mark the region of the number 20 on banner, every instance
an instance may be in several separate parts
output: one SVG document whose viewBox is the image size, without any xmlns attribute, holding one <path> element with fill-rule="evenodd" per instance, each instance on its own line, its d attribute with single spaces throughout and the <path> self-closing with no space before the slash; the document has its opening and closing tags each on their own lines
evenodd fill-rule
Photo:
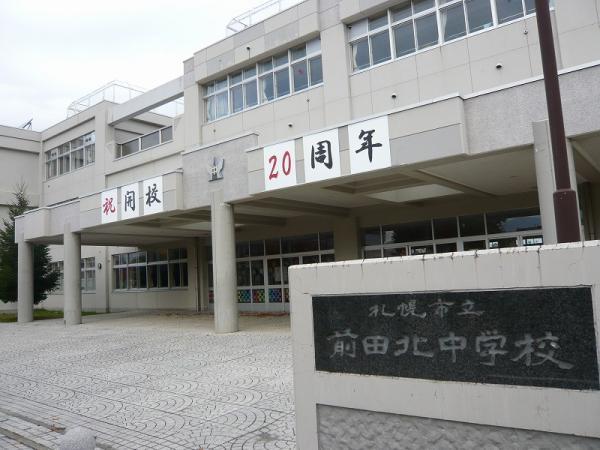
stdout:
<svg viewBox="0 0 600 450">
<path fill-rule="evenodd" d="M 264 168 L 265 190 L 270 190 L 289 187 L 297 184 L 296 172 L 295 149 L 295 141 L 290 141 L 270 146 L 264 148 Z"/>
</svg>

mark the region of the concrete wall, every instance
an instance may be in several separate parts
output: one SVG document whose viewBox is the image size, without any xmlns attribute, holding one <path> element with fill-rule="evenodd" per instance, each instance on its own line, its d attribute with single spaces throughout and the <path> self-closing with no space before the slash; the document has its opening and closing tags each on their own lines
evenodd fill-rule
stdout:
<svg viewBox="0 0 600 450">
<path fill-rule="evenodd" d="M 198 143 L 207 144 L 245 133 L 257 133 L 259 145 L 285 140 L 300 133 L 332 126 L 348 121 L 452 94 L 468 95 L 542 75 L 536 18 L 532 16 L 504 24 L 367 69 L 353 73 L 346 26 L 358 19 L 376 14 L 398 3 L 390 0 L 358 1 L 327 1 L 309 0 L 197 52 L 185 63 L 184 76 L 188 90 L 195 83 L 204 84 L 313 37 L 318 33 L 321 38 L 323 61 L 324 85 L 206 124 L 202 91 L 186 98 L 186 114 L 193 112 L 201 125 L 197 135 Z M 574 9 L 570 0 L 558 0 L 552 13 L 559 68 L 567 68 L 600 60 L 600 47 L 587 44 L 599 41 L 600 31 L 595 0 L 584 0 Z"/>
<path fill-rule="evenodd" d="M 531 449 L 576 450 L 590 450 L 599 448 L 600 440 L 568 435 L 464 423 L 417 417 L 405 416 L 318 405 L 319 448 L 328 450 L 375 449 L 402 450 L 412 448 L 436 450 L 467 450 L 492 449 L 517 450 L 525 448 Z"/>
<path fill-rule="evenodd" d="M 108 275 L 108 289 L 110 293 L 109 303 L 111 311 L 137 310 L 152 309 L 177 310 L 197 310 L 198 302 L 198 272 L 197 251 L 195 241 L 189 240 L 190 241 L 170 244 L 168 248 L 184 247 L 187 249 L 188 259 L 188 287 L 164 290 L 115 291 L 113 288 L 113 277 L 112 264 L 110 264 L 110 272 Z M 122 248 L 112 247 L 109 250 L 109 255 L 136 251 L 138 249 L 121 247 Z"/>
<path fill-rule="evenodd" d="M 184 201 L 185 209 L 210 206 L 210 193 L 219 190 L 223 190 L 223 200 L 228 201 L 249 197 L 247 180 L 248 176 L 248 163 L 245 150 L 254 147 L 257 143 L 255 134 L 251 134 L 212 145 L 210 144 L 197 150 L 184 153 L 182 164 L 185 168 L 183 180 L 183 189 L 186 194 Z M 210 181 L 209 170 L 215 157 L 224 158 L 223 180 Z"/>
<path fill-rule="evenodd" d="M 96 265 L 96 290 L 93 292 L 82 292 L 82 311 L 107 312 L 108 306 L 108 297 L 109 293 L 107 279 L 110 268 L 106 247 L 88 246 L 81 247 L 81 257 L 84 258 L 94 257 Z M 40 307 L 52 310 L 63 310 L 64 306 L 64 297 L 62 291 L 56 291 L 40 304 Z M 63 246 L 51 245 L 49 248 L 52 261 L 64 261 L 64 255 Z M 102 268 L 97 268 L 100 263 Z"/>
<path fill-rule="evenodd" d="M 430 426 L 428 434 L 421 436 L 413 430 L 414 448 L 444 447 L 444 436 L 453 439 L 468 434 L 471 424 L 501 427 L 505 430 L 484 433 L 474 428 L 470 439 L 478 439 L 473 445 L 484 449 L 511 434 L 515 448 L 522 448 L 533 442 L 554 443 L 553 448 L 575 448 L 580 445 L 598 449 L 600 434 L 596 421 L 600 414 L 600 392 L 568 389 L 553 389 L 457 382 L 434 381 L 421 379 L 354 375 L 315 371 L 312 299 L 313 295 L 321 295 L 432 292 L 543 287 L 591 286 L 597 345 L 600 320 L 600 273 L 596 268 L 600 255 L 600 241 L 591 241 L 584 244 L 566 244 L 525 249 L 491 250 L 419 257 L 395 258 L 293 267 L 290 271 L 297 436 L 299 449 L 328 448 L 364 449 L 374 428 L 378 433 L 376 448 L 395 448 L 399 429 L 392 425 L 402 423 L 402 428 Z M 348 424 L 357 424 L 357 413 L 366 424 L 353 430 L 354 441 L 347 435 L 340 440 L 344 445 L 327 446 L 337 435 L 332 429 L 349 430 Z M 368 411 L 397 415 L 390 423 L 370 427 L 380 416 L 370 416 Z M 326 411 L 320 420 L 317 416 L 317 404 L 363 411 L 358 413 L 347 410 Z M 531 430 L 545 433 L 540 438 L 519 430 Z M 426 422 L 427 418 L 454 422 L 447 427 L 447 422 Z M 590 444 L 579 437 L 596 438 Z M 569 436 L 556 436 L 550 432 Z"/>
<path fill-rule="evenodd" d="M 179 155 L 182 150 L 219 144 L 241 135 L 255 134 L 256 146 L 298 137 L 310 131 L 344 124 L 372 114 L 383 113 L 450 94 L 467 95 L 541 74 L 535 17 L 530 17 L 491 29 L 356 73 L 352 74 L 346 25 L 358 19 L 384 10 L 397 2 L 378 0 L 370 2 L 309 0 L 197 52 L 184 65 L 185 117 L 174 120 L 174 142 L 115 161 L 114 144 L 166 124 L 166 118 L 146 113 L 138 120 L 125 120 L 114 128 L 109 126 L 115 105 L 104 102 L 62 122 L 39 134 L 46 150 L 92 130 L 96 130 L 96 161 L 93 165 L 43 183 L 43 205 L 59 203 L 113 185 L 179 168 L 183 165 Z M 215 122 L 205 123 L 202 85 L 208 81 L 254 63 L 265 57 L 321 35 L 324 76 L 324 84 Z M 600 49 L 586 44 L 598 29 L 594 0 L 582 0 L 581 8 L 572 8 L 567 0 L 557 0 L 554 16 L 560 61 L 567 67 L 600 59 Z M 484 110 L 465 104 L 467 122 L 477 125 L 477 134 L 486 129 L 504 136 L 503 146 L 532 141 L 530 126 L 516 127 L 517 133 L 506 133 L 514 124 L 511 118 L 498 117 L 498 104 L 487 98 L 479 102 Z M 469 150 L 475 152 L 497 149 L 495 137 L 483 136 L 479 140 L 469 134 Z M 444 118 L 444 111 L 420 109 L 431 130 Z M 403 138 L 412 135 L 401 128 L 408 118 L 398 112 L 399 124 L 391 123 L 391 133 Z M 526 88 L 531 92 L 524 96 L 515 90 L 517 107 L 521 98 L 537 98 L 541 82 Z M 235 155 L 228 150 L 229 167 L 244 167 L 239 154 L 243 149 L 238 146 Z M 594 98 L 590 93 L 566 87 L 565 97 L 569 99 L 583 94 L 584 100 Z M 513 114 L 520 124 L 528 124 L 532 119 L 521 114 Z M 44 179 L 44 163 L 40 157 L 38 181 Z M 538 106 L 543 104 L 543 94 L 532 113 L 538 121 Z M 584 80 L 578 80 L 577 86 L 591 86 Z M 504 65 L 501 71 L 495 67 L 499 61 Z M 403 164 L 412 162 L 409 158 L 397 162 Z M 568 117 L 571 102 L 567 101 L 566 111 Z M 571 105 L 582 105 L 576 97 Z M 405 143 L 409 147 L 415 144 L 411 139 Z M 590 121 L 598 115 L 586 114 Z M 206 206 L 207 201 L 191 203 Z M 435 139 L 428 144 L 437 148 Z M 567 42 L 561 47 L 563 34 Z"/>
<path fill-rule="evenodd" d="M 96 257 L 96 291 L 82 293 L 82 311 L 111 312 L 133 310 L 161 309 L 166 310 L 197 310 L 198 304 L 198 267 L 195 241 L 191 240 L 186 242 L 176 242 L 160 248 L 186 247 L 188 254 L 188 287 L 164 290 L 149 290 L 145 289 L 128 291 L 114 291 L 113 286 L 113 276 L 112 255 L 140 251 L 138 247 L 114 247 L 82 246 L 82 258 Z M 64 304 L 64 297 L 62 292 L 58 291 L 50 295 L 40 306 L 47 309 L 56 310 L 63 310 Z M 53 261 L 64 261 L 63 246 L 50 245 L 51 257 Z M 100 262 L 103 268 L 97 267 Z"/>
<path fill-rule="evenodd" d="M 62 175 L 46 180 L 45 155 L 41 154 L 38 162 L 39 178 L 42 182 L 43 189 L 43 206 L 52 205 L 77 198 L 103 189 L 110 186 L 110 174 L 119 173 L 176 154 L 181 151 L 175 144 L 184 131 L 178 128 L 179 121 L 175 121 L 173 141 L 127 157 L 116 160 L 116 145 L 138 135 L 145 134 L 167 125 L 173 124 L 173 119 L 151 113 L 142 114 L 139 118 L 120 122 L 117 128 L 108 125 L 109 116 L 113 103 L 102 102 L 50 128 L 42 133 L 42 151 L 44 152 L 90 132 L 95 131 L 95 163 Z M 176 157 L 173 163 L 160 166 L 158 170 L 175 169 L 181 167 Z M 157 175 L 163 172 L 157 173 L 152 171 L 152 175 Z"/>
<path fill-rule="evenodd" d="M 36 169 L 40 151 L 39 133 L 10 127 L 0 126 L 0 209 L 14 202 L 14 193 L 18 186 L 24 185 L 32 206 L 38 206 L 40 201 L 40 181 Z"/>
</svg>

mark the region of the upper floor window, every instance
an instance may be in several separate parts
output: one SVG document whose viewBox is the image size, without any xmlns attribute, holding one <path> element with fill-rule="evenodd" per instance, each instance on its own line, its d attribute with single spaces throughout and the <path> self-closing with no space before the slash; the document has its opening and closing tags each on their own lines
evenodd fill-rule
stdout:
<svg viewBox="0 0 600 450">
<path fill-rule="evenodd" d="M 115 158 L 118 159 L 165 143 L 173 140 L 173 126 L 168 126 L 152 132 L 135 138 L 131 140 L 116 146 L 116 151 Z"/>
<path fill-rule="evenodd" d="M 349 25 L 349 38 L 352 50 L 353 70 L 357 71 L 437 45 L 442 42 L 448 42 L 478 31 L 521 18 L 535 12 L 535 0 L 409 0 L 385 12 Z M 554 0 L 550 0 L 551 6 Z"/>
<path fill-rule="evenodd" d="M 226 77 L 214 81 L 205 86 L 206 121 L 212 121 L 291 94 L 319 84 L 323 82 L 320 37 L 299 46 L 290 49 L 237 72 L 230 74 Z"/>
<path fill-rule="evenodd" d="M 60 146 L 45 152 L 46 166 L 46 178 L 50 179 L 78 169 L 95 162 L 95 132 L 92 132 L 77 138 Z"/>
</svg>

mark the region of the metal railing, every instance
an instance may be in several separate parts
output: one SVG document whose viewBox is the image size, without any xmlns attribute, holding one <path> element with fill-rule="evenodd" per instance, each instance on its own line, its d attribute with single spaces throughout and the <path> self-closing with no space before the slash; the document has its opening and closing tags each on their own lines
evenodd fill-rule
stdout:
<svg viewBox="0 0 600 450">
<path fill-rule="evenodd" d="M 115 80 L 74 101 L 68 106 L 67 117 L 75 115 L 103 101 L 108 101 L 119 104 L 126 102 L 146 92 L 145 90 L 125 82 Z M 161 106 L 151 111 L 159 114 L 172 117 L 183 113 L 183 100 L 174 100 L 174 101 Z"/>
<path fill-rule="evenodd" d="M 239 32 L 284 10 L 304 1 L 305 0 L 270 0 L 240 15 L 233 18 L 228 24 L 226 28 L 226 32 L 228 36 Z"/>
<path fill-rule="evenodd" d="M 168 126 L 138 137 L 124 143 L 117 144 L 115 158 L 118 159 L 165 143 L 173 140 L 173 126 Z"/>
</svg>

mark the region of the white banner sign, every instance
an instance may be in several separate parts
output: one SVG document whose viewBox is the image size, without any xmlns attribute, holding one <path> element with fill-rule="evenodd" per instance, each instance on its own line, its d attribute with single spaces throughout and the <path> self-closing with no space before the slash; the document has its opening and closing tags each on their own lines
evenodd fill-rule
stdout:
<svg viewBox="0 0 600 450">
<path fill-rule="evenodd" d="M 139 197 L 140 193 L 139 188 L 139 183 L 135 183 L 121 187 L 121 198 L 120 202 L 121 220 L 124 220 L 139 217 L 141 205 L 139 205 Z"/>
<path fill-rule="evenodd" d="M 295 141 L 290 141 L 271 146 L 265 147 L 263 152 L 264 162 L 264 171 L 265 191 L 293 186 L 297 184 L 296 172 L 295 149 Z"/>
<path fill-rule="evenodd" d="M 101 193 L 101 224 L 111 223 L 118 220 L 118 189 L 116 188 L 111 190 L 105 191 Z"/>
<path fill-rule="evenodd" d="M 163 189 L 163 177 L 158 177 L 143 181 L 143 198 L 144 204 L 143 215 L 153 214 L 163 212 L 164 208 Z"/>
<path fill-rule="evenodd" d="M 341 176 L 338 129 L 335 129 L 303 137 L 304 170 L 305 168 L 305 182 L 311 182 L 318 181 Z"/>
<path fill-rule="evenodd" d="M 384 116 L 353 124 L 348 126 L 349 140 L 350 166 L 352 174 L 360 173 L 380 169 L 386 168 L 391 166 L 391 158 L 389 137 L 388 120 L 388 116 Z"/>
</svg>

